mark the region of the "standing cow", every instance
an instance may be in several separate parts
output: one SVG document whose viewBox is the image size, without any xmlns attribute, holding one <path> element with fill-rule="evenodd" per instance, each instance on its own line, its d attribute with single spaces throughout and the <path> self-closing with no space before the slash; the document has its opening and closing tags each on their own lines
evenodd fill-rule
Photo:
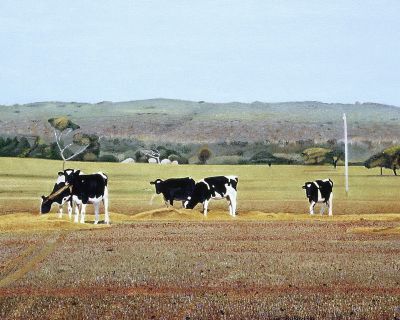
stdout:
<svg viewBox="0 0 400 320">
<path fill-rule="evenodd" d="M 157 194 L 163 193 L 163 195 L 166 206 L 168 207 L 168 204 L 173 205 L 174 200 L 182 201 L 182 205 L 185 200 L 191 195 L 195 187 L 195 181 L 190 177 L 185 178 L 173 178 L 165 180 L 160 179 L 156 179 L 155 181 L 150 182 L 150 184 L 155 185 L 155 189 Z"/>
<path fill-rule="evenodd" d="M 306 182 L 302 188 L 306 190 L 306 195 L 310 202 L 310 206 L 309 210 L 311 215 L 315 214 L 314 213 L 314 207 L 316 203 L 324 203 L 328 207 L 329 215 L 330 216 L 332 215 L 333 197 L 333 182 L 329 179 L 322 180 L 318 180 L 311 182 Z M 321 209 L 320 214 L 324 214 L 325 206 L 322 206 Z"/>
<path fill-rule="evenodd" d="M 207 215 L 208 205 L 210 200 L 214 199 L 218 200 L 226 198 L 229 203 L 229 211 L 230 215 L 234 216 L 236 215 L 237 199 L 237 190 L 238 176 L 217 176 L 213 177 L 209 177 L 205 178 L 197 183 L 196 184 L 192 195 L 188 197 L 183 206 L 187 209 L 192 209 L 199 203 L 203 203 L 203 211 L 204 215 Z"/>
<path fill-rule="evenodd" d="M 95 224 L 97 224 L 99 220 L 99 210 L 100 202 L 103 202 L 105 214 L 105 223 L 109 225 L 108 198 L 108 178 L 104 173 L 100 172 L 93 174 L 84 175 L 80 174 L 80 169 L 71 173 L 64 171 L 64 173 L 66 180 L 66 184 L 70 189 L 72 200 L 75 205 L 75 217 L 74 222 L 77 223 L 79 219 L 79 211 L 81 215 L 80 220 L 81 223 L 85 223 L 86 205 L 90 203 L 94 204 L 95 216 Z"/>
</svg>

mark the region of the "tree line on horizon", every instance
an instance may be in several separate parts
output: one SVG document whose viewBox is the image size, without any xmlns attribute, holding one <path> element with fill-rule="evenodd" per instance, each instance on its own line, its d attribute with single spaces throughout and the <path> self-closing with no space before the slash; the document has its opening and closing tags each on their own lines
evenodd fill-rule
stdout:
<svg viewBox="0 0 400 320">
<path fill-rule="evenodd" d="M 96 134 L 87 134 L 80 131 L 80 127 L 66 117 L 50 118 L 48 121 L 55 133 L 55 142 L 46 142 L 39 137 L 0 137 L 0 157 L 21 157 L 51 159 L 66 161 L 70 159 L 84 161 L 120 162 L 120 160 L 115 154 L 124 149 L 119 139 L 100 139 Z M 330 140 L 324 145 L 315 145 L 310 141 L 299 142 L 294 157 L 281 152 L 275 153 L 267 149 L 268 145 L 256 148 L 251 156 L 244 157 L 243 149 L 248 146 L 248 142 L 241 142 L 219 143 L 220 147 L 231 151 L 230 156 L 223 158 L 222 164 L 232 164 L 230 159 L 235 156 L 235 164 L 266 164 L 270 166 L 274 164 L 294 164 L 317 165 L 329 164 L 335 167 L 344 161 L 344 145 L 335 141 Z M 157 150 L 161 159 L 167 159 L 171 161 L 176 161 L 181 164 L 195 163 L 200 164 L 207 164 L 212 157 L 218 157 L 218 153 L 207 146 L 185 145 L 181 144 L 173 145 L 158 145 L 150 144 L 150 149 Z M 380 168 L 381 176 L 383 168 L 391 169 L 396 176 L 400 165 L 400 146 L 392 146 L 372 155 L 362 164 L 368 168 Z M 148 162 L 149 157 L 141 151 L 146 145 L 142 142 L 137 140 L 125 146 L 125 152 L 129 150 L 135 162 Z M 70 141 L 63 140 L 70 135 Z M 281 151 L 275 146 L 276 151 Z"/>
</svg>

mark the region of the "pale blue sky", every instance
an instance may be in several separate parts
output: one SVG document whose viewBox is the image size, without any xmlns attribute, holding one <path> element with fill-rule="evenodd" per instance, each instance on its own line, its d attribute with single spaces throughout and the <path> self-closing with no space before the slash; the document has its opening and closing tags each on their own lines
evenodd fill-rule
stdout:
<svg viewBox="0 0 400 320">
<path fill-rule="evenodd" d="M 236 101 L 250 102 L 257 100 L 270 102 L 283 101 L 316 100 L 327 102 L 339 102 L 370 101 L 400 105 L 400 0 L 354 1 L 266 1 L 169 0 L 161 1 L 96 0 L 90 1 L 0 0 L 0 104 L 24 103 L 47 100 L 93 102 L 105 100 L 118 101 L 154 98 L 158 97 L 221 102 Z"/>
</svg>

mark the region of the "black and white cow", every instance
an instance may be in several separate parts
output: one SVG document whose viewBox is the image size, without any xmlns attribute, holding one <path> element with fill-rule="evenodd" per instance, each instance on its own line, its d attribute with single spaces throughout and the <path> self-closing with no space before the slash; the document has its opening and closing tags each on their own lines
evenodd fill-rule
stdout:
<svg viewBox="0 0 400 320">
<path fill-rule="evenodd" d="M 75 217 L 74 222 L 78 223 L 79 217 L 79 211 L 81 215 L 80 220 L 81 223 L 85 223 L 86 205 L 90 203 L 94 204 L 95 216 L 95 224 L 97 224 L 99 220 L 99 212 L 100 202 L 103 202 L 105 214 L 105 223 L 109 225 L 108 198 L 108 178 L 105 174 L 101 172 L 85 175 L 80 174 L 80 170 L 77 170 L 71 173 L 64 171 L 66 181 L 66 185 L 70 186 L 70 190 L 73 202 L 75 205 Z"/>
<path fill-rule="evenodd" d="M 191 195 L 195 187 L 195 182 L 190 176 L 185 178 L 173 178 L 165 180 L 160 179 L 156 179 L 155 181 L 150 182 L 150 184 L 155 185 L 155 189 L 157 194 L 163 193 L 164 200 L 166 205 L 170 204 L 172 206 L 174 200 L 182 201 L 182 205 L 185 200 Z"/>
<path fill-rule="evenodd" d="M 67 203 L 68 209 L 68 213 L 70 220 L 72 216 L 72 200 L 69 188 L 66 187 L 65 178 L 64 172 L 58 172 L 58 176 L 56 182 L 50 195 L 48 196 L 42 196 L 40 211 L 41 214 L 45 214 L 49 212 L 53 203 L 56 203 L 58 206 L 59 216 L 61 219 L 63 212 L 63 207 L 65 203 Z M 64 170 L 69 174 L 76 170 L 70 169 Z"/>
<path fill-rule="evenodd" d="M 309 210 L 311 215 L 315 214 L 314 213 L 314 207 L 316 203 L 324 203 L 328 208 L 330 217 L 332 215 L 333 197 L 333 182 L 329 179 L 322 180 L 318 180 L 311 182 L 306 182 L 302 188 L 306 190 L 306 195 L 310 202 L 310 206 Z M 322 206 L 321 209 L 320 214 L 324 214 L 325 206 Z"/>
<path fill-rule="evenodd" d="M 192 209 L 199 203 L 203 203 L 203 211 L 204 215 L 207 215 L 208 205 L 210 200 L 214 199 L 218 200 L 226 198 L 229 203 L 229 211 L 230 215 L 234 216 L 236 215 L 237 199 L 237 190 L 238 176 L 216 176 L 214 177 L 208 177 L 203 179 L 196 183 L 193 193 L 187 199 L 184 204 L 185 209 Z"/>
</svg>

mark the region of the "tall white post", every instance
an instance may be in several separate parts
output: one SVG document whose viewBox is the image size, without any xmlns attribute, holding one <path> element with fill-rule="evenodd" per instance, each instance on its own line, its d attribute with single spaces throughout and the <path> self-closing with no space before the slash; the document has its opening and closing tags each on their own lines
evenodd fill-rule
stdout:
<svg viewBox="0 0 400 320">
<path fill-rule="evenodd" d="M 348 146 L 347 127 L 347 122 L 346 115 L 344 112 L 343 116 L 344 126 L 344 135 L 345 153 L 345 187 L 346 195 L 348 194 L 349 190 L 348 171 Z"/>
</svg>

